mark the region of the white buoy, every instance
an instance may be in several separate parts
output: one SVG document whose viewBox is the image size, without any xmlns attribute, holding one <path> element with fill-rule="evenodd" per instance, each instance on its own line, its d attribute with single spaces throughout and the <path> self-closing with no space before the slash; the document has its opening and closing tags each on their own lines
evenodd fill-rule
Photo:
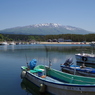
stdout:
<svg viewBox="0 0 95 95">
<path fill-rule="evenodd" d="M 22 71 L 21 74 L 21 78 L 24 78 L 26 74 L 26 71 Z"/>
</svg>

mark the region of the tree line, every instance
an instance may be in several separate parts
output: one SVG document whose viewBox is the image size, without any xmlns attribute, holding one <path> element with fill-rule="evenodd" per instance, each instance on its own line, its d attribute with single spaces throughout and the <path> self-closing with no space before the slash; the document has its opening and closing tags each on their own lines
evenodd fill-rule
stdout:
<svg viewBox="0 0 95 95">
<path fill-rule="evenodd" d="M 63 39 L 69 39 L 73 41 L 74 42 L 78 42 L 87 41 L 88 42 L 95 41 L 95 34 L 84 34 L 86 35 L 78 34 L 67 34 L 53 35 L 23 35 L 9 34 L 0 34 L 0 41 L 29 41 L 33 40 L 38 41 L 48 41 L 48 39 L 52 39 L 50 40 L 62 38 Z"/>
</svg>

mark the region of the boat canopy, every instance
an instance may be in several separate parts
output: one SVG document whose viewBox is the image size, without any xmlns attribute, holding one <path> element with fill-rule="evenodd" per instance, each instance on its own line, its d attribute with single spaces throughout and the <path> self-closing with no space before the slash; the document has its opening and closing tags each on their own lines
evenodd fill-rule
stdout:
<svg viewBox="0 0 95 95">
<path fill-rule="evenodd" d="M 37 60 L 36 59 L 32 59 L 28 64 L 29 69 L 34 69 L 35 65 L 36 67 Z"/>
</svg>

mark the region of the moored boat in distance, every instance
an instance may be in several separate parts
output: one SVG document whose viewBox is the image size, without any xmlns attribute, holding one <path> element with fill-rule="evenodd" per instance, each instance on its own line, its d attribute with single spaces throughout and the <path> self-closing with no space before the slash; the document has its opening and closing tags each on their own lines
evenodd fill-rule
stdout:
<svg viewBox="0 0 95 95">
<path fill-rule="evenodd" d="M 64 64 L 60 64 L 61 69 L 64 73 L 65 72 L 73 74 L 81 75 L 91 77 L 95 77 L 95 69 L 94 68 L 85 66 L 85 63 L 84 63 L 80 66 L 76 65 L 72 65 L 75 64 L 71 61 L 73 59 L 71 58 L 70 58 L 66 60 Z M 72 63 L 73 63 L 74 64 L 72 64 Z"/>
<path fill-rule="evenodd" d="M 86 53 L 77 53 L 79 54 L 75 54 L 76 62 L 83 63 L 85 62 L 86 65 L 86 63 L 95 64 L 95 54 L 91 53 L 92 54 Z"/>
<path fill-rule="evenodd" d="M 60 95 L 63 95 L 64 91 L 62 90 L 67 90 L 68 92 L 68 90 L 72 91 L 85 92 L 95 92 L 95 78 L 89 77 L 80 76 L 66 73 L 61 71 L 57 70 L 54 69 L 49 66 L 42 65 L 38 65 L 36 66 L 37 61 L 34 59 L 26 66 L 21 66 L 22 71 L 21 74 L 21 78 L 25 78 L 29 80 L 31 82 L 38 86 L 40 88 L 40 92 L 44 92 L 46 91 L 51 93 L 55 95 L 59 95 L 60 92 Z"/>
<path fill-rule="evenodd" d="M 15 42 L 10 42 L 9 46 L 10 45 L 16 45 Z"/>
<path fill-rule="evenodd" d="M 89 43 L 91 46 L 95 46 L 95 41 L 93 41 Z"/>
<path fill-rule="evenodd" d="M 8 44 L 5 40 L 5 42 L 0 43 L 0 45 L 8 45 Z"/>
</svg>

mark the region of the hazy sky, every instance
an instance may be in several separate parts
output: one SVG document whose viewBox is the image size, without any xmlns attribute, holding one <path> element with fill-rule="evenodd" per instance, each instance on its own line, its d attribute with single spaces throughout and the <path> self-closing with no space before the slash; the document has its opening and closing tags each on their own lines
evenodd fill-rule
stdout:
<svg viewBox="0 0 95 95">
<path fill-rule="evenodd" d="M 95 0 L 0 0 L 0 30 L 4 29 L 9 28 L 20 26 L 24 26 L 36 24 L 49 23 L 56 23 L 64 25 L 68 25 L 84 29 L 90 31 L 95 32 Z"/>
</svg>

